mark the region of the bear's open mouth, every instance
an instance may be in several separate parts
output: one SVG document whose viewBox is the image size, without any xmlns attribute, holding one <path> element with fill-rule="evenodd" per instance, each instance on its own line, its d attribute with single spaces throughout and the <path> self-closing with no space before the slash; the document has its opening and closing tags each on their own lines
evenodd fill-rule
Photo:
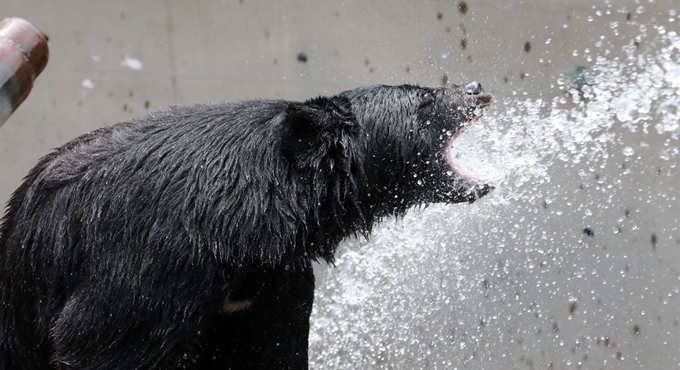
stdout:
<svg viewBox="0 0 680 370">
<path fill-rule="evenodd" d="M 491 103 L 493 99 L 492 95 L 482 93 L 481 86 L 480 84 L 479 91 L 472 94 L 469 89 L 467 94 L 464 98 L 469 108 L 470 113 L 469 115 L 470 119 L 448 139 L 445 145 L 445 156 L 447 165 L 453 175 L 459 177 L 466 182 L 470 184 L 470 186 L 479 185 L 479 174 L 464 170 L 454 163 L 451 151 L 453 143 L 465 130 L 468 127 L 474 123 L 483 116 L 484 111 Z"/>
</svg>

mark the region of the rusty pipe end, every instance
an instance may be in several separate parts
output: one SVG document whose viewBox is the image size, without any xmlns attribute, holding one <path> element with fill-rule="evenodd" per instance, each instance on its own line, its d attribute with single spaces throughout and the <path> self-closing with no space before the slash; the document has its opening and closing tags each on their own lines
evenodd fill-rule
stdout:
<svg viewBox="0 0 680 370">
<path fill-rule="evenodd" d="M 0 41 L 6 41 L 12 43 L 14 47 L 20 50 L 28 61 L 34 72 L 36 77 L 43 71 L 47 63 L 49 56 L 49 49 L 45 35 L 29 22 L 23 19 L 15 17 L 0 19 Z"/>
</svg>

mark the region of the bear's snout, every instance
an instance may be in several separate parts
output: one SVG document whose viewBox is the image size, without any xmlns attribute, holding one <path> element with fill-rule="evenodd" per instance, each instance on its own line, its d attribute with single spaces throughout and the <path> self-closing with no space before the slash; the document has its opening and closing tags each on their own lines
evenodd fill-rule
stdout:
<svg viewBox="0 0 680 370">
<path fill-rule="evenodd" d="M 482 85 L 478 81 L 474 81 L 466 85 L 465 89 L 467 94 L 470 95 L 478 95 L 484 92 Z"/>
</svg>

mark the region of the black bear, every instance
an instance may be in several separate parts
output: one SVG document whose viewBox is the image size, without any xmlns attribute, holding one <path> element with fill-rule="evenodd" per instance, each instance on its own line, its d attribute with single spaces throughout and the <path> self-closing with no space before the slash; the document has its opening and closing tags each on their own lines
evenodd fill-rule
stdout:
<svg viewBox="0 0 680 370">
<path fill-rule="evenodd" d="M 476 82 L 463 87 L 371 86 L 301 102 L 262 100 L 171 107 L 78 137 L 40 160 L 10 199 L 0 230 L 0 370 L 81 369 L 307 369 L 308 330 L 314 287 L 312 261 L 332 261 L 340 240 L 351 235 L 368 235 L 374 223 L 386 216 L 403 214 L 410 206 L 438 202 L 473 202 L 493 189 L 458 171 L 447 152 L 454 138 L 493 100 Z"/>
</svg>

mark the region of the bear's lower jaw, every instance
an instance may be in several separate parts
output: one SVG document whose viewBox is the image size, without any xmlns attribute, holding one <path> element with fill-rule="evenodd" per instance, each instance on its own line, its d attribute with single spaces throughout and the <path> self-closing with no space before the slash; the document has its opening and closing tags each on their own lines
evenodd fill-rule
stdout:
<svg viewBox="0 0 680 370">
<path fill-rule="evenodd" d="M 452 203 L 468 202 L 471 203 L 490 193 L 490 192 L 496 188 L 492 185 L 481 182 L 478 175 L 463 170 L 452 161 L 448 148 L 445 153 L 446 157 L 446 163 L 452 183 Z"/>
<path fill-rule="evenodd" d="M 481 184 L 474 183 L 463 185 L 463 189 L 454 191 L 452 203 L 464 203 L 462 202 L 472 203 L 488 194 L 496 188 L 492 185 L 486 184 Z"/>
<path fill-rule="evenodd" d="M 494 186 L 487 184 L 472 182 L 455 175 L 448 178 L 450 182 L 444 185 L 435 191 L 425 196 L 421 201 L 424 203 L 442 203 L 446 204 L 467 203 L 472 203 L 492 192 L 495 188 Z"/>
</svg>

